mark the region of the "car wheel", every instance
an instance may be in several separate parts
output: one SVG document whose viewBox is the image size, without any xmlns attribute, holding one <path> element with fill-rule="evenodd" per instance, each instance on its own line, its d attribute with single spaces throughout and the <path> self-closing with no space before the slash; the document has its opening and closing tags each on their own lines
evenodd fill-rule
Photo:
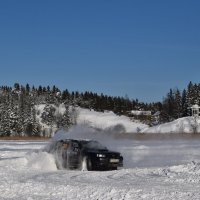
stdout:
<svg viewBox="0 0 200 200">
<path fill-rule="evenodd" d="M 58 160 L 56 158 L 55 163 L 58 170 L 62 169 L 62 168 Z"/>
<path fill-rule="evenodd" d="M 85 156 L 84 158 L 83 156 L 82 165 L 82 170 L 85 171 L 91 171 L 93 169 L 92 164 L 90 157 Z"/>
<path fill-rule="evenodd" d="M 87 167 L 88 171 L 94 170 L 93 169 L 91 158 L 87 157 Z"/>
</svg>

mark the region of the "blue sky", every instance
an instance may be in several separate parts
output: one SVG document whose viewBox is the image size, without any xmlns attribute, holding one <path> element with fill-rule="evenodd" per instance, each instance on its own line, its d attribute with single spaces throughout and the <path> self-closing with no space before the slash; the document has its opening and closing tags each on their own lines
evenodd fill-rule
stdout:
<svg viewBox="0 0 200 200">
<path fill-rule="evenodd" d="M 200 70 L 200 1 L 196 0 L 150 0 L 83 0 L 62 1 L 58 0 L 1 0 L 0 5 L 0 85 L 7 85 L 12 86 L 16 82 L 23 84 L 50 86 L 55 85 L 61 89 L 77 90 L 81 92 L 86 90 L 116 96 L 123 96 L 127 95 L 131 98 L 146 102 L 161 101 L 171 87 L 182 89 L 186 87 L 190 80 L 199 84 Z"/>
</svg>

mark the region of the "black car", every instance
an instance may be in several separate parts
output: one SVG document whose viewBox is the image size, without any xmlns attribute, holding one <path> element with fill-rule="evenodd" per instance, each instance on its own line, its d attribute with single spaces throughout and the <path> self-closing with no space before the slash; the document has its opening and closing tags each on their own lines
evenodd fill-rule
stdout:
<svg viewBox="0 0 200 200">
<path fill-rule="evenodd" d="M 119 167 L 123 167 L 123 157 L 119 154 L 121 153 L 117 152 L 110 151 L 105 147 L 98 142 L 93 140 L 81 140 L 68 139 L 64 140 L 61 140 L 53 142 L 51 144 L 48 151 L 54 155 L 58 169 L 85 169 L 90 171 L 91 170 L 115 170 Z"/>
</svg>

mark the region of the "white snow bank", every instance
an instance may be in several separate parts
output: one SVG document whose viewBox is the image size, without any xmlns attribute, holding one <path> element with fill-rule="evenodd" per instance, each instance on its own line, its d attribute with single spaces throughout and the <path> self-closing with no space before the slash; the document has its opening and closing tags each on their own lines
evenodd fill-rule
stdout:
<svg viewBox="0 0 200 200">
<path fill-rule="evenodd" d="M 200 180 L 200 163 L 198 162 L 193 161 L 187 164 L 180 165 L 164 168 L 159 168 L 155 170 L 152 174 L 156 176 L 163 177 L 167 177 L 166 183 L 167 182 L 169 182 L 174 183 L 174 182 L 178 183 L 182 183 L 186 184 L 187 183 L 191 184 L 194 183 L 199 184 Z"/>
<path fill-rule="evenodd" d="M 1 166 L 1 164 L 7 165 L 7 169 L 11 169 L 13 170 L 20 171 L 25 169 L 34 170 L 49 171 L 53 171 L 57 170 L 57 169 L 53 155 L 49 154 L 48 153 L 39 151 L 40 152 L 34 152 L 30 153 L 30 152 L 26 154 L 22 157 L 12 157 L 12 156 L 9 158 L 0 158 L 1 161 L 3 161 L 3 163 L 0 163 L 0 168 Z"/>
<path fill-rule="evenodd" d="M 169 123 L 167 123 L 163 124 L 148 128 L 143 129 L 141 132 L 144 133 L 194 133 L 195 129 L 196 129 L 197 132 L 200 132 L 200 127 L 199 125 L 200 121 L 198 118 L 196 122 L 193 117 L 183 117 L 185 118 L 180 118 Z"/>
<path fill-rule="evenodd" d="M 104 130 L 106 130 L 112 128 L 117 126 L 115 125 L 120 125 L 124 127 L 124 131 L 128 133 L 136 133 L 143 129 L 148 127 L 147 125 L 140 123 L 132 122 L 128 117 L 124 116 L 119 116 L 115 114 L 112 112 L 97 112 L 93 110 L 91 110 L 79 108 L 78 111 L 79 115 L 77 120 L 78 124 L 86 124 L 92 127 L 97 128 Z"/>
<path fill-rule="evenodd" d="M 173 166 L 169 168 L 171 172 L 182 173 L 198 174 L 200 174 L 200 163 L 195 161 L 193 161 L 189 163 L 184 165 Z"/>
<path fill-rule="evenodd" d="M 27 167 L 32 169 L 43 170 L 57 170 L 57 169 L 53 155 L 49 154 L 45 152 L 34 152 L 30 154 L 29 154 L 25 157 L 27 160 Z"/>
</svg>

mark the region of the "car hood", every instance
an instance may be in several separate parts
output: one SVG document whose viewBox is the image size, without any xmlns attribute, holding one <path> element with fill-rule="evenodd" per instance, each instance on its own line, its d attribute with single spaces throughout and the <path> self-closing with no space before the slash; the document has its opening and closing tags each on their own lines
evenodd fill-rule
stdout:
<svg viewBox="0 0 200 200">
<path fill-rule="evenodd" d="M 116 154 L 120 155 L 120 153 L 118 152 L 106 150 L 96 149 L 88 149 L 84 152 L 92 153 L 96 153 L 109 154 Z"/>
</svg>

